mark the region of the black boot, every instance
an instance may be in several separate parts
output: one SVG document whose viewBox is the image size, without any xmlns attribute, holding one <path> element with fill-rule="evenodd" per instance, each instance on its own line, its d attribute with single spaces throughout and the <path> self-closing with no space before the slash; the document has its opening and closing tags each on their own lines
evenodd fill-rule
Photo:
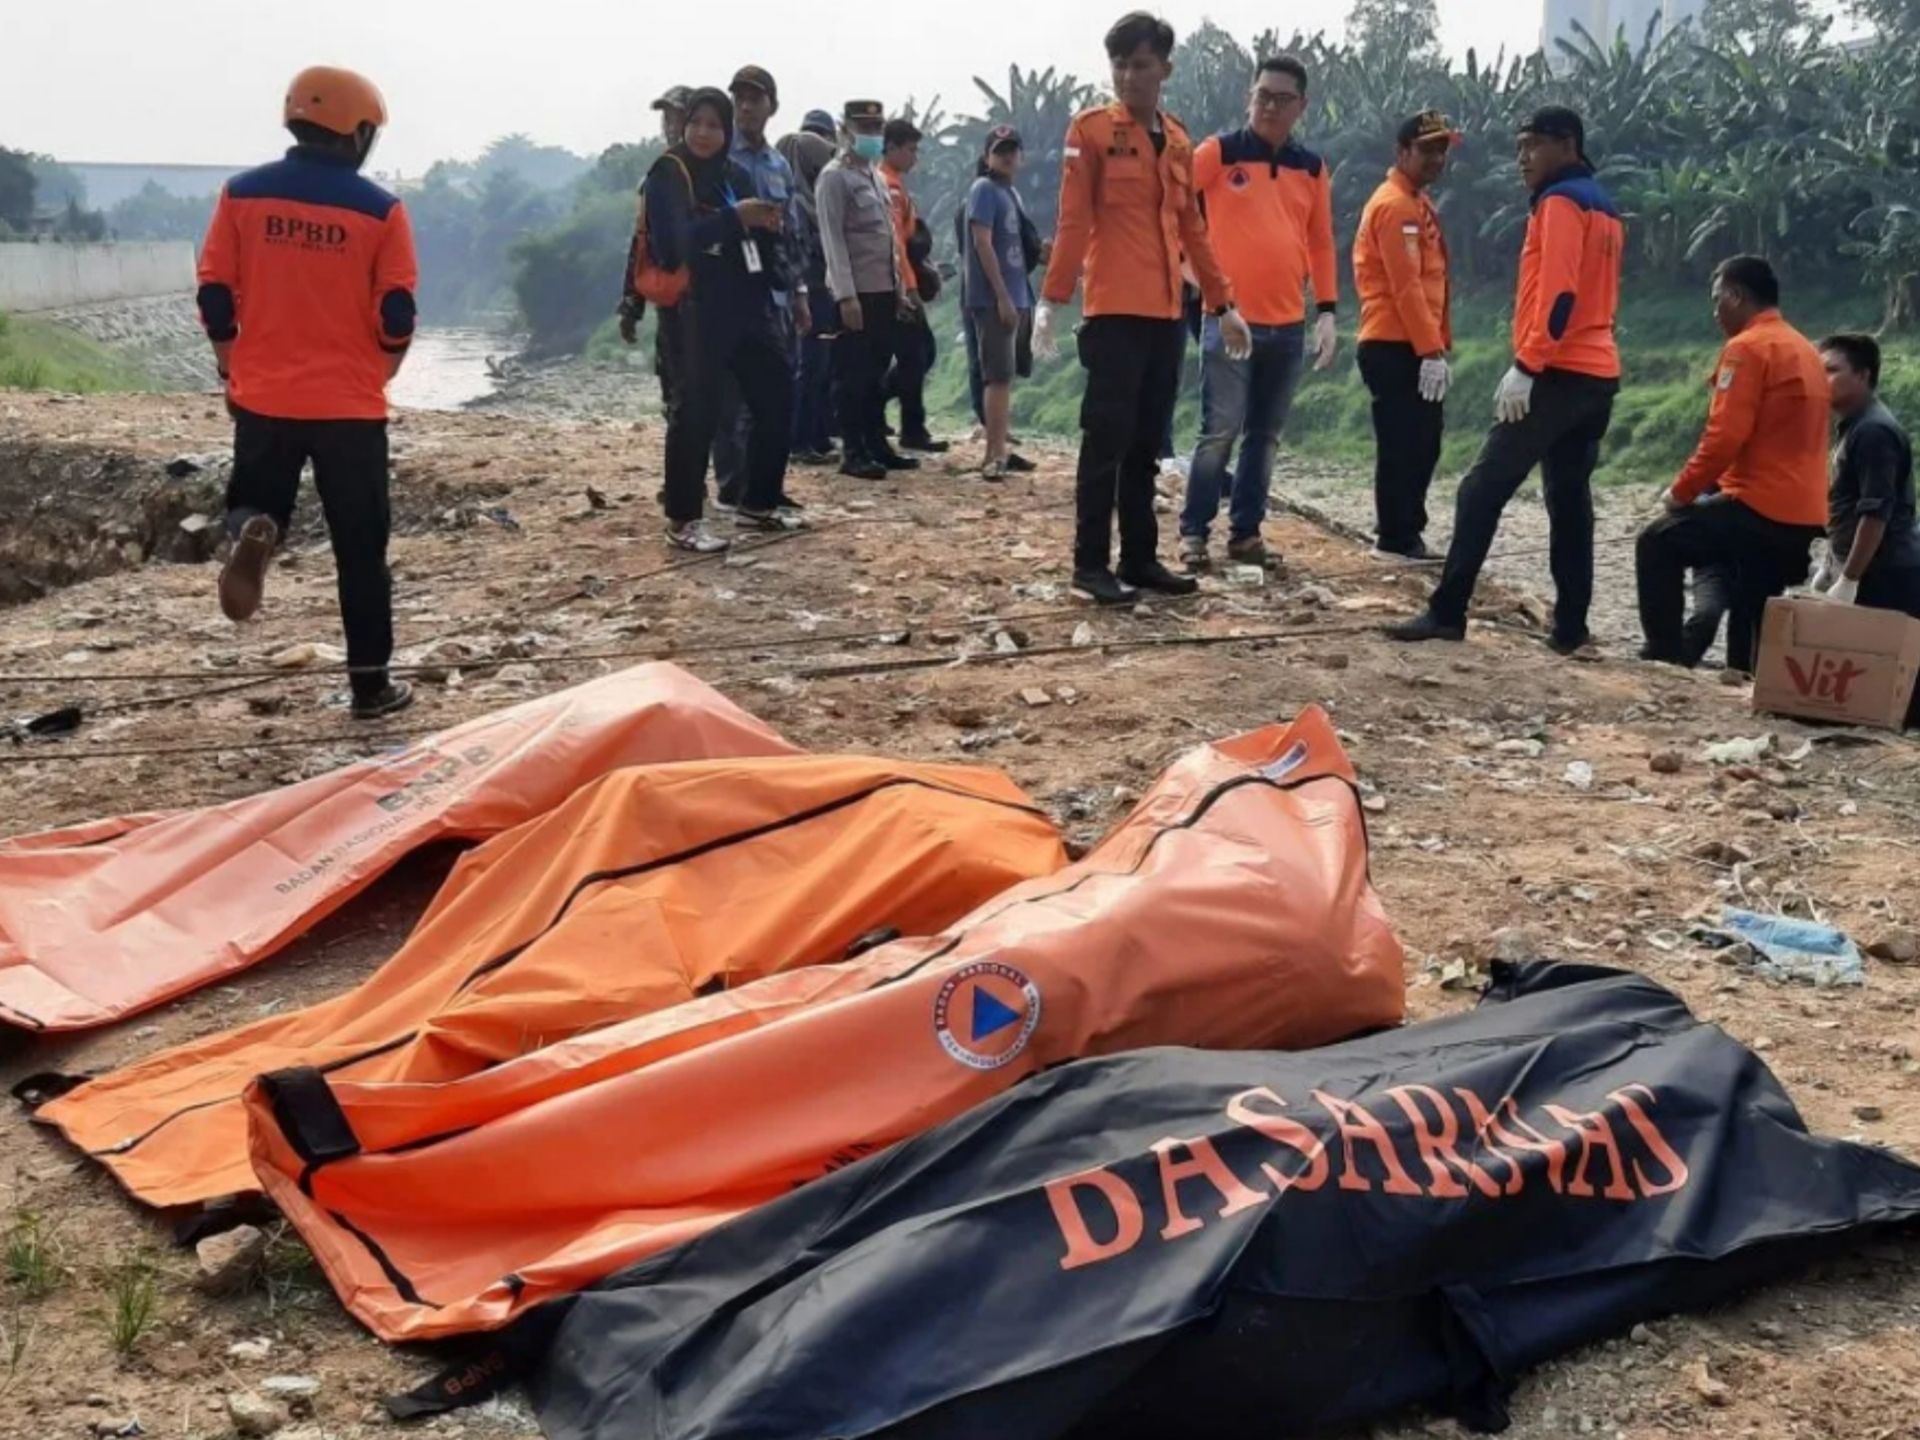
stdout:
<svg viewBox="0 0 1920 1440">
<path fill-rule="evenodd" d="M 1122 566 L 1119 575 L 1124 585 L 1174 596 L 1192 595 L 1199 589 L 1199 581 L 1191 576 L 1176 574 L 1155 558 L 1140 564 Z"/>
<path fill-rule="evenodd" d="M 1465 637 L 1465 625 L 1451 625 L 1441 622 L 1429 612 L 1424 612 L 1411 620 L 1385 627 L 1384 632 L 1389 638 L 1406 643 L 1417 643 L 1431 641 L 1463 641 Z"/>
<path fill-rule="evenodd" d="M 1076 569 L 1072 578 L 1072 589 L 1074 594 L 1104 606 L 1130 605 L 1138 601 L 1138 592 L 1121 584 L 1110 570 L 1102 569 Z"/>
</svg>

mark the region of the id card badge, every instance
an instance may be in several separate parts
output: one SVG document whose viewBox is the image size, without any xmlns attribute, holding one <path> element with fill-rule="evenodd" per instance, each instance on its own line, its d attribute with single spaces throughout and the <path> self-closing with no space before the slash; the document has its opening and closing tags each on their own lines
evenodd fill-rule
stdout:
<svg viewBox="0 0 1920 1440">
<path fill-rule="evenodd" d="M 743 255 L 746 269 L 749 274 L 754 275 L 760 274 L 764 268 L 757 242 L 751 239 L 742 241 Z"/>
</svg>

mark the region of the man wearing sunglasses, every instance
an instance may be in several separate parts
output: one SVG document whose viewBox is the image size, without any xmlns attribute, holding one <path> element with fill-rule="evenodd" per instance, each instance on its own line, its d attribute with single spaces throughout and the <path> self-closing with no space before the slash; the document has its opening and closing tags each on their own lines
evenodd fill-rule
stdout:
<svg viewBox="0 0 1920 1440">
<path fill-rule="evenodd" d="M 1337 277 L 1331 198 L 1331 167 L 1292 137 L 1307 104 L 1307 69 L 1296 57 L 1281 55 L 1262 62 L 1249 95 L 1247 127 L 1208 138 L 1195 150 L 1194 181 L 1221 266 L 1231 281 L 1253 338 L 1250 356 L 1231 355 L 1218 319 L 1208 318 L 1202 329 L 1202 421 L 1181 518 L 1182 560 L 1191 571 L 1208 567 L 1208 533 L 1225 495 L 1230 496 L 1228 556 L 1236 562 L 1260 565 L 1267 559 L 1262 534 L 1274 455 L 1302 368 L 1308 283 L 1318 312 L 1313 331 L 1314 366 L 1323 371 L 1334 362 Z M 1229 479 L 1236 443 L 1240 450 L 1238 466 Z"/>
</svg>

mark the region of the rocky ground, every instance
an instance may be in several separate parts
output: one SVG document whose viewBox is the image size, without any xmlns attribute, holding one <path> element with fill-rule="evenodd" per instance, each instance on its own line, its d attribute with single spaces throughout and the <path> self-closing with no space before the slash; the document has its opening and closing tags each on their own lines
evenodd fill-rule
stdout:
<svg viewBox="0 0 1920 1440">
<path fill-rule="evenodd" d="M 803 471 L 794 484 L 817 524 L 808 534 L 698 564 L 661 546 L 658 434 L 630 419 L 407 414 L 396 423 L 395 567 L 403 656 L 441 677 L 401 722 L 368 732 L 345 719 L 336 676 L 296 671 L 260 684 L 227 677 L 292 647 L 337 644 L 331 564 L 312 516 L 273 575 L 264 617 L 241 628 L 219 618 L 203 518 L 217 504 L 227 433 L 216 404 L 195 396 L 86 399 L 0 395 L 0 604 L 0 701 L 0 721 L 80 704 L 88 718 L 66 739 L 0 747 L 0 831 L 18 832 L 134 809 L 203 804 L 283 783 L 627 659 L 671 655 L 805 746 L 972 760 L 1005 768 L 1082 841 L 1094 840 L 1169 759 L 1190 746 L 1320 704 L 1331 709 L 1367 785 L 1376 880 L 1407 947 L 1411 1013 L 1418 1019 L 1461 1007 L 1496 947 L 1641 968 L 1767 1057 L 1816 1129 L 1920 1152 L 1920 966 L 1913 963 L 1920 754 L 1911 742 L 1751 716 L 1744 690 L 1630 661 L 1628 611 L 1613 603 L 1595 656 L 1560 662 L 1539 641 L 1536 555 L 1502 559 L 1468 645 L 1400 649 L 1373 632 L 1424 596 L 1422 576 L 1374 563 L 1352 539 L 1290 513 L 1271 522 L 1284 571 L 1215 576 L 1198 599 L 1098 614 L 1068 600 L 1062 563 L 1071 524 L 1071 457 L 1047 451 L 1038 476 L 991 488 L 947 464 L 880 486 Z M 277 1233 L 239 1294 L 204 1294 L 194 1257 L 60 1141 L 10 1109 L 0 1113 L 0 1436 L 224 1436 L 245 1425 L 307 1440 L 389 1434 L 376 1402 L 426 1373 L 430 1360 L 379 1347 L 345 1318 L 293 1239 Z M 1665 1320 L 1543 1368 L 1521 1384 L 1514 1435 L 1815 1437 L 1920 1435 L 1920 1243 L 1890 1237 L 1798 1281 L 1704 1316 Z M 352 985 L 394 950 L 449 861 L 428 854 L 285 953 L 223 985 L 90 1037 L 15 1047 L 0 1062 L 0 1085 L 42 1069 L 97 1069 Z M 1726 902 L 1815 915 L 1882 949 L 1856 990 L 1771 984 L 1691 931 Z M 436 1423 L 433 1434 L 532 1435 L 526 1413 L 509 1404 Z M 1282 483 L 1345 516 L 1354 515 L 1332 472 L 1290 471 Z M 1375 1430 L 1380 1437 L 1456 1433 L 1453 1425 L 1408 1415 Z M 1762 739 L 1747 758 L 1714 763 L 1707 744 Z M 1533 544 L 1521 504 L 1502 543 L 1521 552 Z M 1630 566 L 1603 567 L 1602 591 L 1627 594 Z M 1630 530 L 1634 507 L 1623 502 L 1600 533 Z"/>
</svg>

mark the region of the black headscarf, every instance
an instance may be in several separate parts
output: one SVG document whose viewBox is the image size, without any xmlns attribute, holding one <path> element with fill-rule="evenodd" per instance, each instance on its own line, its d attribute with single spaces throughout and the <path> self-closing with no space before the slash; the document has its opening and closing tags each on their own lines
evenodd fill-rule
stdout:
<svg viewBox="0 0 1920 1440">
<path fill-rule="evenodd" d="M 699 109 L 708 108 L 715 112 L 725 132 L 725 143 L 713 157 L 703 160 L 696 157 L 683 139 L 668 152 L 684 164 L 691 179 L 695 205 L 702 209 L 717 209 L 728 203 L 729 177 L 733 166 L 734 110 L 731 98 L 722 90 L 712 87 L 703 87 L 693 91 L 688 100 L 686 113 L 689 120 Z"/>
</svg>

